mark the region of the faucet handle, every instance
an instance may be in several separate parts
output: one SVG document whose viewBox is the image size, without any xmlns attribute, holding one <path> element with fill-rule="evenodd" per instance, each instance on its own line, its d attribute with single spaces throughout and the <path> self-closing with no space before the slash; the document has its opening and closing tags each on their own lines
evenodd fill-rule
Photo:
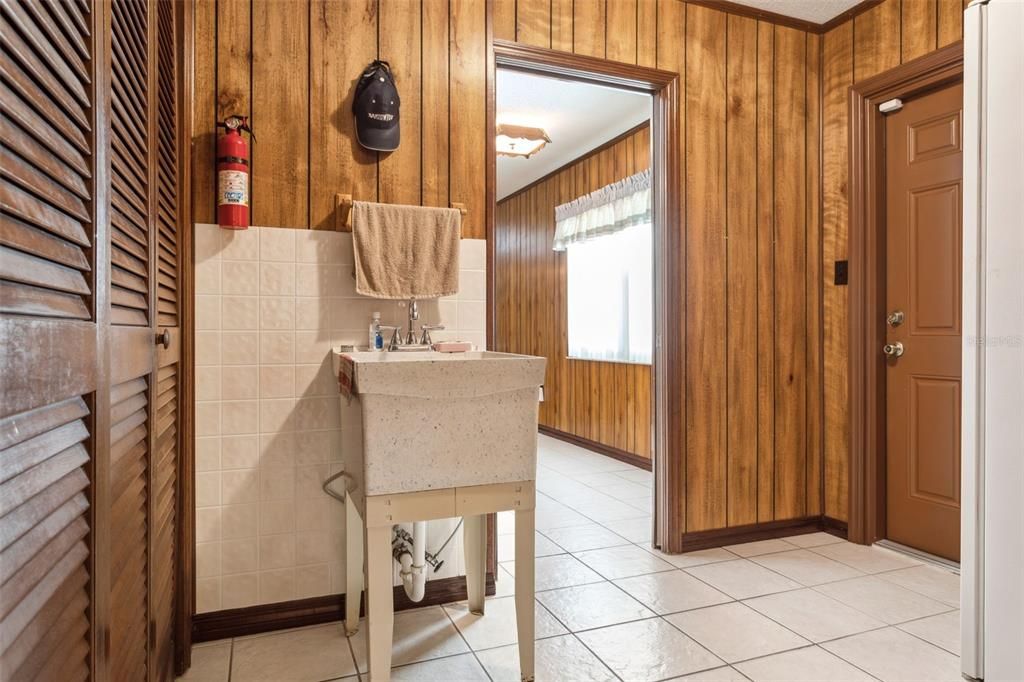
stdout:
<svg viewBox="0 0 1024 682">
<path fill-rule="evenodd" d="M 425 324 L 421 326 L 422 332 L 421 345 L 432 345 L 430 334 L 430 331 L 442 330 L 446 329 L 444 325 L 427 325 Z"/>
<path fill-rule="evenodd" d="M 380 327 L 381 331 L 388 330 L 393 331 L 392 336 L 388 346 L 388 351 L 394 351 L 401 342 L 401 326 L 381 325 Z"/>
</svg>

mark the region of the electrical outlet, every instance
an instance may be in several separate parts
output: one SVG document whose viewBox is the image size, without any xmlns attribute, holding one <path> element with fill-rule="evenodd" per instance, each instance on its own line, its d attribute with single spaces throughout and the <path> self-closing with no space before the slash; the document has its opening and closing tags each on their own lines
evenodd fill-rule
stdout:
<svg viewBox="0 0 1024 682">
<path fill-rule="evenodd" d="M 848 260 L 839 260 L 835 262 L 834 280 L 834 284 L 838 286 L 848 285 L 849 272 L 848 269 Z"/>
</svg>

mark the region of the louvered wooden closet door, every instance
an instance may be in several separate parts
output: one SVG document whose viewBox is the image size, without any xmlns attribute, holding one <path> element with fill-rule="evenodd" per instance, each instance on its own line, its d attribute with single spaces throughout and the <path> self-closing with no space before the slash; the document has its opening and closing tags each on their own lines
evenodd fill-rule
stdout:
<svg viewBox="0 0 1024 682">
<path fill-rule="evenodd" d="M 0 584 L 0 680 L 78 680 L 88 678 L 93 650 L 91 628 L 90 481 L 98 445 L 94 394 L 99 380 L 97 302 L 104 297 L 96 269 L 94 181 L 97 174 L 95 97 L 92 76 L 94 19 L 90 6 L 82 2 L 28 3 L 6 0 L 0 6 L 0 244 Z"/>
<path fill-rule="evenodd" d="M 172 675 L 177 499 L 179 314 L 178 305 L 178 190 L 177 85 L 174 6 L 172 0 L 118 0 L 110 4 L 111 48 L 111 308 L 112 373 L 111 406 L 111 528 L 115 541 L 111 566 L 111 673 L 114 680 L 170 679 Z"/>
<path fill-rule="evenodd" d="M 178 510 L 180 332 L 179 285 L 183 258 L 179 235 L 182 170 L 179 160 L 180 21 L 174 0 L 32 0 L 0 0 L 0 137 L 0 496 L 0 680 L 173 680 Z"/>
</svg>

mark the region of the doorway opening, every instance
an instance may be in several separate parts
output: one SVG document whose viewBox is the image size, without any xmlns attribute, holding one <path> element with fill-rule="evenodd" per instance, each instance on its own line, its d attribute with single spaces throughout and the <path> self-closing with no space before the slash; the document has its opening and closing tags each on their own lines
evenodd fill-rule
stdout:
<svg viewBox="0 0 1024 682">
<path fill-rule="evenodd" d="M 667 483 L 679 475 L 673 463 L 657 454 L 671 451 L 667 395 L 681 395 L 668 387 L 666 377 L 682 377 L 670 371 L 672 329 L 678 303 L 665 295 L 670 272 L 677 272 L 673 231 L 664 229 L 678 213 L 674 196 L 668 196 L 677 161 L 667 151 L 675 138 L 676 74 L 496 41 L 493 109 L 488 113 L 497 135 L 490 151 L 489 184 L 495 200 L 487 245 L 491 248 L 489 327 L 494 349 L 544 356 L 549 360 L 540 419 L 543 442 L 570 458 L 562 464 L 572 470 L 574 458 L 588 452 L 600 453 L 584 472 L 613 474 L 592 480 L 606 490 L 577 491 L 585 516 L 597 522 L 622 523 L 621 532 L 671 552 L 671 538 L 680 536 L 670 515 L 659 512 L 674 494 Z M 601 473 L 601 459 L 622 471 Z M 604 505 L 586 498 L 601 494 Z"/>
<path fill-rule="evenodd" d="M 851 89 L 853 143 L 851 149 L 851 415 L 850 540 L 863 543 L 885 542 L 953 563 L 960 562 L 960 421 L 962 330 L 961 307 L 963 47 L 957 44 L 863 82 Z"/>
</svg>

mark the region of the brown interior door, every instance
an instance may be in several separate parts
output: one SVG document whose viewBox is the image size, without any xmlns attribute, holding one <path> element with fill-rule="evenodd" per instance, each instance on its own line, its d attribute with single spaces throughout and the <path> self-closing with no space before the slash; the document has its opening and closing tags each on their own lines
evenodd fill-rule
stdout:
<svg viewBox="0 0 1024 682">
<path fill-rule="evenodd" d="M 0 341 L 0 623 L 0 680 L 87 680 L 96 654 L 93 546 L 95 542 L 95 476 L 103 426 L 96 408 L 96 389 L 102 379 L 100 357 L 104 284 L 96 266 L 98 209 L 94 200 L 98 161 L 97 121 L 91 64 L 96 54 L 93 8 L 83 3 L 4 2 L 0 7 Z"/>
<path fill-rule="evenodd" d="M 185 255 L 179 245 L 181 168 L 179 130 L 181 35 L 179 10 L 173 0 L 1 3 L 0 107 L 0 486 L 0 680 L 54 679 L 173 680 L 180 439 L 180 329 L 178 293 Z"/>
<path fill-rule="evenodd" d="M 958 84 L 915 98 L 886 118 L 886 301 L 887 307 L 886 344 L 886 529 L 888 539 L 955 561 L 959 561 L 960 531 L 961 280 L 962 156 L 961 144 L 962 86 Z"/>
</svg>

